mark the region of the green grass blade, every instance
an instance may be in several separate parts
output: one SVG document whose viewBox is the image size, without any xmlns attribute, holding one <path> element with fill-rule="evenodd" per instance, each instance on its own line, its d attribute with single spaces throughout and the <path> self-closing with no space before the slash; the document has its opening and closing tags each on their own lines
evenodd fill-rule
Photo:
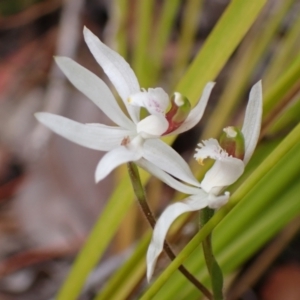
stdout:
<svg viewBox="0 0 300 300">
<path fill-rule="evenodd" d="M 263 80 L 265 86 L 271 86 L 276 80 L 280 75 L 284 68 L 290 64 L 297 54 L 299 50 L 300 46 L 299 39 L 300 41 L 300 18 L 298 17 L 299 13 L 299 7 L 298 10 L 295 14 L 295 22 L 283 38 L 280 44 L 277 48 L 267 69 L 265 72 Z"/>
<path fill-rule="evenodd" d="M 157 83 L 159 75 L 162 69 L 163 65 L 164 51 L 166 47 L 172 28 L 173 23 L 174 25 L 175 18 L 177 14 L 180 1 L 178 0 L 174 0 L 172 1 L 164 1 L 163 7 L 162 9 L 161 16 L 157 25 L 156 30 L 155 38 L 153 41 L 151 48 L 151 64 L 147 67 L 151 70 L 150 72 L 151 76 L 149 76 L 149 85 L 153 85 Z"/>
<path fill-rule="evenodd" d="M 290 0 L 288 1 L 278 2 L 277 9 L 274 13 L 269 13 L 268 19 L 264 21 L 263 30 L 257 30 L 258 25 L 261 29 L 261 21 L 253 27 L 250 33 L 245 40 L 238 52 L 232 64 L 234 67 L 230 71 L 224 92 L 218 102 L 218 104 L 213 111 L 203 132 L 203 138 L 216 137 L 220 134 L 223 128 L 235 112 L 240 101 L 243 100 L 243 95 L 249 83 L 250 78 L 258 63 L 264 56 L 269 47 L 271 42 L 278 30 L 279 26 L 294 0 Z M 263 81 L 263 87 L 265 87 Z"/>
<path fill-rule="evenodd" d="M 151 43 L 151 30 L 153 22 L 153 13 L 154 1 L 150 0 L 145 0 L 141 1 L 137 1 L 136 13 L 135 14 L 136 20 L 135 24 L 136 32 L 135 37 L 137 38 L 133 55 L 133 68 L 139 80 L 141 86 L 145 88 L 149 87 L 148 84 L 148 77 L 152 75 L 148 73 L 147 67 L 149 52 L 149 46 Z"/>
<path fill-rule="evenodd" d="M 95 300 L 118 299 L 126 299 L 140 280 L 141 276 L 145 273 L 145 253 L 149 244 L 151 237 L 152 232 L 148 231 L 140 241 L 132 256 L 125 263 L 112 277 L 105 285 L 103 289 L 98 294 L 95 298 Z"/>
<path fill-rule="evenodd" d="M 276 133 L 285 131 L 290 127 L 294 126 L 300 122 L 300 113 L 299 115 L 300 109 L 300 98 L 298 97 L 295 102 L 286 109 L 282 114 L 274 123 L 270 128 L 268 132 L 268 134 L 273 135 L 277 134 Z"/>
<path fill-rule="evenodd" d="M 183 74 L 184 70 L 187 66 L 191 53 L 192 48 L 194 43 L 194 40 L 199 22 L 199 17 L 202 11 L 203 0 L 188 0 L 185 6 L 183 14 L 183 18 L 182 27 L 179 38 L 178 43 L 173 71 L 171 73 L 171 77 L 172 77 L 171 81 L 172 85 L 178 82 L 178 80 Z"/>
<path fill-rule="evenodd" d="M 128 15 L 129 11 L 128 10 L 129 6 L 128 5 L 127 0 L 118 0 L 117 3 L 115 10 L 116 17 L 118 20 L 118 29 L 116 37 L 117 46 L 117 50 L 120 55 L 126 59 L 127 59 L 128 55 L 127 47 L 128 39 L 128 35 L 127 37 L 128 31 Z"/>
<path fill-rule="evenodd" d="M 270 90 L 266 93 L 264 98 L 263 117 L 264 117 L 263 128 L 264 131 L 274 122 L 284 107 L 285 108 L 289 104 L 295 95 L 300 89 L 300 55 L 298 55 L 289 68 L 278 80 Z"/>
<path fill-rule="evenodd" d="M 267 0 L 255 1 L 247 1 L 233 0 L 229 5 L 206 41 L 201 50 L 180 82 L 176 89 L 178 91 L 189 98 L 192 103 L 195 103 L 198 99 L 205 84 L 209 81 L 214 80 L 223 67 L 254 21 L 265 4 Z"/>
</svg>

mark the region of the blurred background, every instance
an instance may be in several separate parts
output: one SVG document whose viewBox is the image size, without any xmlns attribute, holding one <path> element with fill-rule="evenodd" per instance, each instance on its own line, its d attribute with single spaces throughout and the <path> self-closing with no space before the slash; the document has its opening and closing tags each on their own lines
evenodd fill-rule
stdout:
<svg viewBox="0 0 300 300">
<path fill-rule="evenodd" d="M 150 32 L 142 32 L 140 24 L 144 12 L 140 8 L 138 0 L 0 0 L 0 279 L 0 299 L 8 300 L 21 299 L 35 300 L 51 299 L 62 283 L 76 254 L 79 250 L 112 191 L 115 183 L 125 173 L 123 168 L 96 185 L 94 181 L 94 170 L 103 153 L 81 147 L 51 133 L 34 119 L 34 112 L 45 111 L 59 114 L 83 123 L 99 123 L 110 124 L 110 120 L 87 99 L 70 85 L 54 63 L 53 56 L 58 55 L 72 58 L 108 82 L 83 41 L 82 28 L 86 26 L 108 45 L 123 55 L 132 66 L 143 87 L 161 86 L 171 94 L 183 73 L 230 2 L 225 0 L 164 0 L 148 1 L 153 14 L 149 14 Z M 229 99 L 231 104 L 228 109 L 219 105 L 219 111 L 223 112 L 224 122 L 238 123 L 241 118 L 250 87 L 262 77 L 265 90 L 276 81 L 284 68 L 288 67 L 300 51 L 300 0 L 291 1 L 269 0 L 261 15 L 216 80 L 217 84 L 202 122 L 196 128 L 178 137 L 173 146 L 186 158 L 190 157 L 201 133 L 203 137 L 218 136 L 223 125 L 219 128 L 210 127 L 209 118 L 215 110 L 218 99 Z M 264 274 L 254 290 L 248 291 L 242 299 L 300 299 L 300 285 L 300 281 L 299 254 L 300 246 L 296 239 L 286 249 L 278 264 Z M 133 242 L 140 237 L 146 225 L 135 207 L 133 207 L 107 253 L 98 273 L 91 277 L 81 299 L 91 299 L 91 295 L 119 265 L 125 258 Z M 282 136 L 299 121 L 300 115 L 299 101 L 295 101 L 299 88 L 299 79 L 298 86 L 288 100 L 295 105 L 292 117 L 282 120 L 269 129 L 265 138 L 272 141 Z M 164 193 L 151 195 L 151 190 L 148 186 L 149 193 L 159 210 L 165 206 L 173 192 L 166 187 L 162 187 Z M 160 32 L 161 16 L 167 4 L 169 10 L 174 10 L 173 18 L 164 25 L 170 27 L 165 35 Z M 292 297 L 274 298 L 280 294 L 280 287 L 286 287 L 288 282 L 294 292 Z M 196 230 L 192 227 L 186 234 L 188 239 Z M 149 184 L 158 185 L 153 179 Z"/>
</svg>

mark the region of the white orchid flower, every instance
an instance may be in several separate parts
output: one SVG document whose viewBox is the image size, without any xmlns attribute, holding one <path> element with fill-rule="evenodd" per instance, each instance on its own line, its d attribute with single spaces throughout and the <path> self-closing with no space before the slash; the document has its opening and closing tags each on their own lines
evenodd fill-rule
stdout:
<svg viewBox="0 0 300 300">
<path fill-rule="evenodd" d="M 225 138 L 220 143 L 225 145 L 226 149 L 222 148 L 217 140 L 210 139 L 198 145 L 200 148 L 196 150 L 195 158 L 200 163 L 208 157 L 215 160 L 214 165 L 209 169 L 201 183 L 199 188 L 191 187 L 179 182 L 170 176 L 167 178 L 163 171 L 159 170 L 152 170 L 162 181 L 179 191 L 191 195 L 181 202 L 174 203 L 167 207 L 158 220 L 154 229 L 152 239 L 147 252 L 147 275 L 148 281 L 151 280 L 157 259 L 163 249 L 163 244 L 168 231 L 172 223 L 182 214 L 188 212 L 196 211 L 206 207 L 217 209 L 226 204 L 230 196 L 228 191 L 221 195 L 222 190 L 227 186 L 232 184 L 243 174 L 245 166 L 250 159 L 254 151 L 258 141 L 260 132 L 262 115 L 262 91 L 261 80 L 251 88 L 243 126 L 241 132 L 233 127 L 224 128 Z M 148 162 L 142 162 L 144 165 Z"/>
<path fill-rule="evenodd" d="M 82 124 L 64 117 L 47 113 L 37 113 L 36 118 L 42 123 L 56 133 L 84 147 L 107 152 L 97 165 L 95 176 L 96 182 L 100 181 L 119 165 L 127 162 L 134 161 L 138 164 L 142 158 L 157 166 L 177 178 L 196 185 L 197 182 L 185 161 L 170 147 L 159 139 L 162 136 L 181 133 L 188 130 L 197 124 L 202 116 L 214 84 L 210 82 L 205 87 L 201 99 L 194 108 L 190 109 L 188 100 L 176 92 L 171 100 L 162 88 L 157 88 L 145 90 L 140 88 L 137 78 L 127 62 L 118 54 L 105 45 L 88 29 L 84 27 L 84 38 L 93 55 L 114 86 L 124 103 L 130 117 L 123 113 L 111 91 L 102 80 L 86 69 L 70 59 L 65 57 L 57 57 L 56 61 L 59 67 L 74 86 L 98 106 L 117 126 L 109 126 L 101 124 Z M 140 121 L 140 107 L 145 107 L 150 114 Z M 172 107 L 167 111 L 168 106 Z"/>
</svg>

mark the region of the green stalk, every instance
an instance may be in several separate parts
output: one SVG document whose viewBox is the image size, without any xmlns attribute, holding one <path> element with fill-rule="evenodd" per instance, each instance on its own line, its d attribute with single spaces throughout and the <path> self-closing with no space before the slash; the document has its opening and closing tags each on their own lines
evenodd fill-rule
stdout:
<svg viewBox="0 0 300 300">
<path fill-rule="evenodd" d="M 214 299 L 215 300 L 223 300 L 223 276 L 221 268 L 217 262 L 213 252 L 212 241 L 212 232 L 203 240 L 202 244 L 203 252 L 206 264 L 211 281 Z M 207 207 L 200 211 L 200 222 L 201 228 L 212 218 L 214 214 L 214 210 Z"/>
<path fill-rule="evenodd" d="M 134 191 L 140 206 L 142 210 L 144 215 L 152 228 L 155 228 L 156 221 L 148 205 L 145 192 L 142 184 L 140 178 L 139 174 L 138 169 L 135 163 L 130 162 L 126 165 L 128 166 L 128 171 Z M 178 269 L 187 279 L 209 299 L 213 299 L 211 293 L 181 264 Z M 176 257 L 168 243 L 165 240 L 164 245 L 164 250 L 171 260 L 174 260 Z"/>
</svg>

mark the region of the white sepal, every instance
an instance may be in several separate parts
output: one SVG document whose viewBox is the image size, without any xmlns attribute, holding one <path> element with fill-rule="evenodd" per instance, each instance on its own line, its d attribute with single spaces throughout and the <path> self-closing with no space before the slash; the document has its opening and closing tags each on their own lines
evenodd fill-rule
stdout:
<svg viewBox="0 0 300 300">
<path fill-rule="evenodd" d="M 156 262 L 158 257 L 162 251 L 165 238 L 170 227 L 175 220 L 181 215 L 187 212 L 196 211 L 202 209 L 208 205 L 208 195 L 206 195 L 202 198 L 197 195 L 192 195 L 184 200 L 183 202 L 178 202 L 171 205 L 166 208 L 158 220 L 154 229 L 152 239 L 147 252 L 147 278 L 149 282 L 151 278 L 156 264 Z"/>
<path fill-rule="evenodd" d="M 109 88 L 107 86 L 103 81 L 94 74 L 74 61 L 69 58 L 65 57 L 56 57 L 55 60 L 59 67 L 74 86 L 85 95 L 105 113 L 113 122 L 122 127 L 129 129 L 134 129 L 134 123 L 123 113 Z"/>
<path fill-rule="evenodd" d="M 162 141 L 158 139 L 147 139 L 144 144 L 143 151 L 143 157 L 151 162 L 155 165 L 160 168 L 164 171 L 179 179 L 188 183 L 196 186 L 200 186 L 199 182 L 194 176 L 191 171 L 188 165 L 180 155 L 173 149 Z"/>
<path fill-rule="evenodd" d="M 128 100 L 129 96 L 136 93 L 140 91 L 140 87 L 137 79 L 133 71 L 127 62 L 119 54 L 108 47 L 97 38 L 91 31 L 84 27 L 84 32 L 83 30 L 85 40 L 91 52 L 110 80 L 113 84 L 124 103 L 133 121 L 136 123 L 139 121 L 139 108 L 129 105 Z"/>
<path fill-rule="evenodd" d="M 132 132 L 128 130 L 117 127 L 113 127 L 100 124 L 96 126 L 93 124 L 82 124 L 77 122 L 61 116 L 48 113 L 36 113 L 35 116 L 41 123 L 56 133 L 73 142 L 80 145 L 91 149 L 104 151 L 108 151 L 120 145 L 124 136 L 131 136 Z"/>
<path fill-rule="evenodd" d="M 246 166 L 251 157 L 256 147 L 259 137 L 261 128 L 262 112 L 263 108 L 262 85 L 261 81 L 258 81 L 252 88 L 250 92 L 248 104 L 246 110 L 242 131 L 245 141 L 245 149 L 244 162 Z"/>
<path fill-rule="evenodd" d="M 169 134 L 178 134 L 186 131 L 190 129 L 196 125 L 201 119 L 205 110 L 208 101 L 212 90 L 215 84 L 214 82 L 208 82 L 205 87 L 203 91 L 202 95 L 200 99 L 196 105 L 191 111 L 185 121 L 181 124 L 179 128 L 178 128 Z"/>
<path fill-rule="evenodd" d="M 190 186 L 187 185 L 182 183 L 171 176 L 167 173 L 163 171 L 158 167 L 156 166 L 151 162 L 144 159 L 140 159 L 138 162 L 138 165 L 171 187 L 176 190 L 181 192 L 185 194 L 198 194 L 203 193 L 204 196 L 205 194 L 206 193 L 199 188 L 198 188 Z"/>
</svg>

